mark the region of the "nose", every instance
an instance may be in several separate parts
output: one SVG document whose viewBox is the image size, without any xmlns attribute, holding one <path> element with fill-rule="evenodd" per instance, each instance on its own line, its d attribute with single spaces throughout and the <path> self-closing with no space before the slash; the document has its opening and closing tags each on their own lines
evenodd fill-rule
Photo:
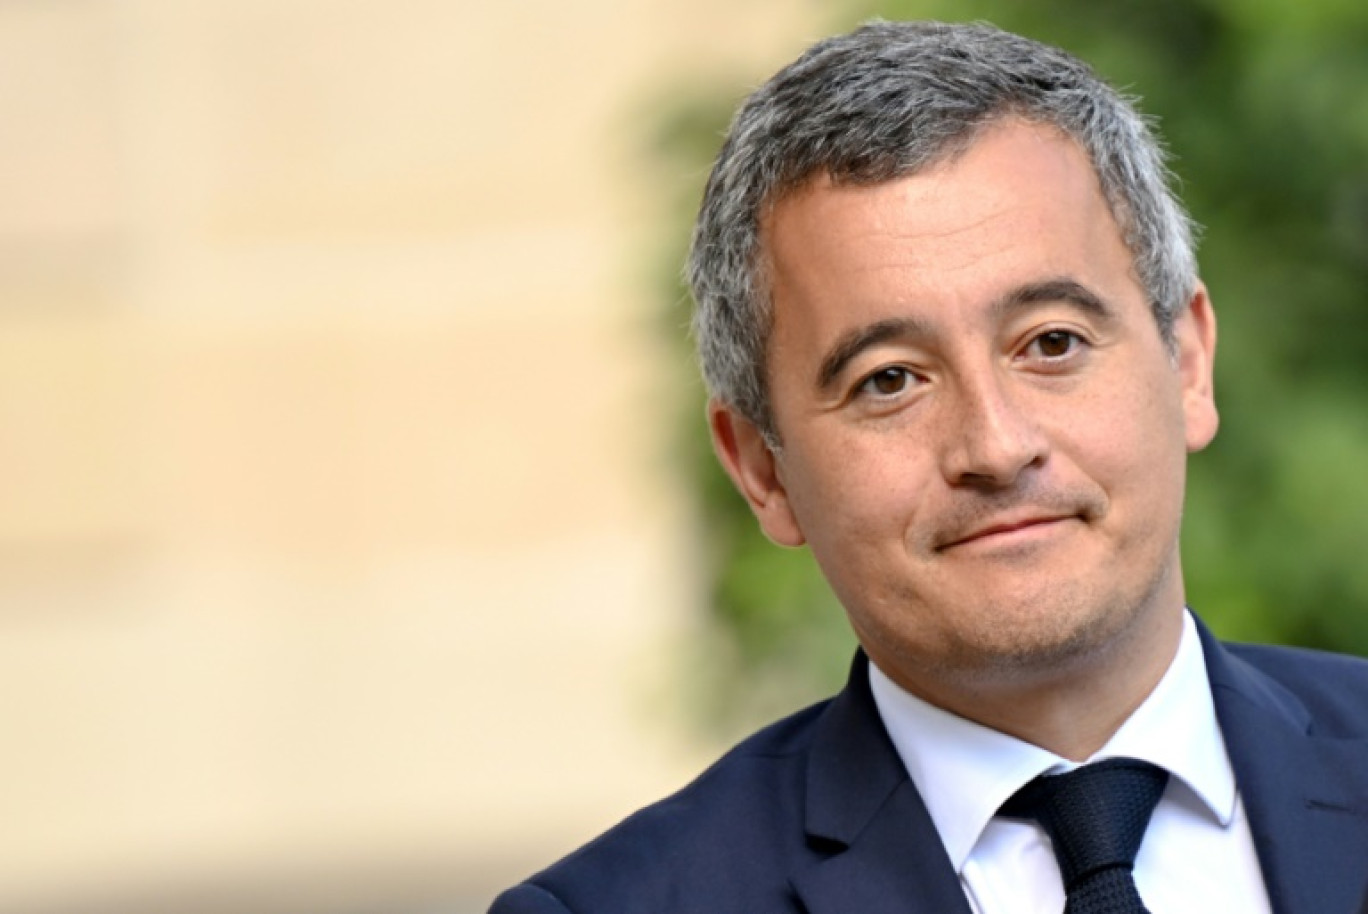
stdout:
<svg viewBox="0 0 1368 914">
<path fill-rule="evenodd" d="M 942 451 L 943 472 L 950 485 L 998 488 L 1013 485 L 1026 468 L 1043 464 L 1049 452 L 1048 442 L 1026 398 L 1010 387 L 1010 380 L 993 371 L 986 371 L 980 376 L 960 379 L 956 386 L 956 395 L 949 400 L 943 421 L 945 432 Z"/>
</svg>

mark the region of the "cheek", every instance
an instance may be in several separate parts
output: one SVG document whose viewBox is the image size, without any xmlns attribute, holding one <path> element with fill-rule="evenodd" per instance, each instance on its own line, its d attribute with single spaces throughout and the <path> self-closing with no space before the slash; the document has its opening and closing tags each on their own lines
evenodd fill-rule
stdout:
<svg viewBox="0 0 1368 914">
<path fill-rule="evenodd" d="M 907 529 L 917 522 L 930 489 L 928 475 L 930 462 L 924 453 L 911 449 L 899 436 L 865 436 L 832 438 L 829 447 L 803 451 L 804 458 L 792 462 L 786 482 L 790 503 L 802 531 L 820 560 L 824 554 L 841 554 L 858 563 L 872 548 L 875 554 L 891 548 L 901 550 Z"/>
<path fill-rule="evenodd" d="M 1105 490 L 1111 503 L 1125 506 L 1127 511 L 1161 515 L 1180 511 L 1186 464 L 1186 434 L 1182 409 L 1178 399 L 1164 395 L 1167 391 L 1134 391 L 1134 396 L 1110 397 L 1099 403 L 1092 422 L 1077 421 L 1067 424 L 1060 433 L 1085 474 Z"/>
</svg>

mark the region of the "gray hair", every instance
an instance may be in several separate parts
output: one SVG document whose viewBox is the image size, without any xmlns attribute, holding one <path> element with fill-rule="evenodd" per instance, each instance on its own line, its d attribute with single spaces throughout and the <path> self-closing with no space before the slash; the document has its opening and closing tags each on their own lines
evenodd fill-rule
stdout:
<svg viewBox="0 0 1368 914">
<path fill-rule="evenodd" d="M 1169 185 L 1164 153 L 1148 119 L 1078 59 L 1058 49 L 982 24 L 872 21 L 850 33 L 820 41 L 748 97 L 735 116 L 709 178 L 694 232 L 687 273 L 696 304 L 693 323 L 704 378 L 713 396 L 737 410 L 777 446 L 766 381 L 766 353 L 773 313 L 760 250 L 763 211 L 819 173 L 838 183 L 872 185 L 911 174 L 966 149 L 985 125 L 1011 116 L 1057 128 L 1076 141 L 1089 156 L 1165 342 L 1171 344 L 1173 323 L 1196 287 L 1193 225 Z"/>
</svg>

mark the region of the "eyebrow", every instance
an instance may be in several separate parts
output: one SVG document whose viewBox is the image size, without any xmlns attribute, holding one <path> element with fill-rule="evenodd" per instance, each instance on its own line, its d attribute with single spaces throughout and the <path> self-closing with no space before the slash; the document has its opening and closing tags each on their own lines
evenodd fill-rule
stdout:
<svg viewBox="0 0 1368 914">
<path fill-rule="evenodd" d="M 824 390 L 830 388 L 840 374 L 853 359 L 866 349 L 894 339 L 904 339 L 929 335 L 929 330 L 924 321 L 914 318 L 905 317 L 887 319 L 863 326 L 854 328 L 841 336 L 820 363 L 817 374 L 817 389 Z"/>
<path fill-rule="evenodd" d="M 933 332 L 925 321 L 912 317 L 897 317 L 878 321 L 868 325 L 854 328 L 841 336 L 822 360 L 817 370 L 816 381 L 819 390 L 828 389 L 854 358 L 867 349 L 891 340 L 931 336 Z M 998 321 L 1011 311 L 1027 306 L 1051 302 L 1067 303 L 1097 318 L 1109 321 L 1115 317 L 1114 309 L 1095 293 L 1075 280 L 1060 277 L 1019 285 L 989 305 L 989 317 Z"/>
<path fill-rule="evenodd" d="M 1014 289 L 990 305 L 991 316 L 998 319 L 1019 306 L 1051 302 L 1061 302 L 1070 304 L 1095 317 L 1106 319 L 1114 318 L 1114 309 L 1095 293 L 1075 280 L 1061 277 L 1026 284 Z"/>
</svg>

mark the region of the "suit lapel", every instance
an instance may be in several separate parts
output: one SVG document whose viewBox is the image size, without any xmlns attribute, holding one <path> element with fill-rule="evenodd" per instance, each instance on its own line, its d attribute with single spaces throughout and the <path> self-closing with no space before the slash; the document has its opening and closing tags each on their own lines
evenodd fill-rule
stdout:
<svg viewBox="0 0 1368 914">
<path fill-rule="evenodd" d="M 1338 738 L 1316 732 L 1311 713 L 1299 698 L 1256 666 L 1226 649 L 1198 622 L 1218 719 L 1241 793 L 1274 914 L 1351 914 L 1360 910 L 1368 883 L 1368 740 Z M 866 657 L 858 654 L 847 686 L 825 713 L 814 736 L 806 787 L 806 827 L 810 846 L 820 851 L 820 859 L 791 875 L 791 882 L 810 914 L 971 914 L 963 891 L 925 807 L 886 734 L 869 690 Z"/>
<path fill-rule="evenodd" d="M 815 732 L 806 785 L 806 826 L 810 845 L 824 852 L 820 860 L 793 875 L 791 881 L 810 914 L 842 914 L 856 910 L 864 914 L 971 914 L 968 904 L 930 816 L 885 732 L 869 689 L 867 661 L 862 652 L 856 658 L 847 687 L 830 706 Z"/>
<path fill-rule="evenodd" d="M 1251 828 L 1274 914 L 1352 914 L 1362 898 L 1368 874 L 1368 741 L 1318 735 L 1305 704 L 1274 679 L 1220 645 L 1199 623 L 1217 714 Z"/>
</svg>

